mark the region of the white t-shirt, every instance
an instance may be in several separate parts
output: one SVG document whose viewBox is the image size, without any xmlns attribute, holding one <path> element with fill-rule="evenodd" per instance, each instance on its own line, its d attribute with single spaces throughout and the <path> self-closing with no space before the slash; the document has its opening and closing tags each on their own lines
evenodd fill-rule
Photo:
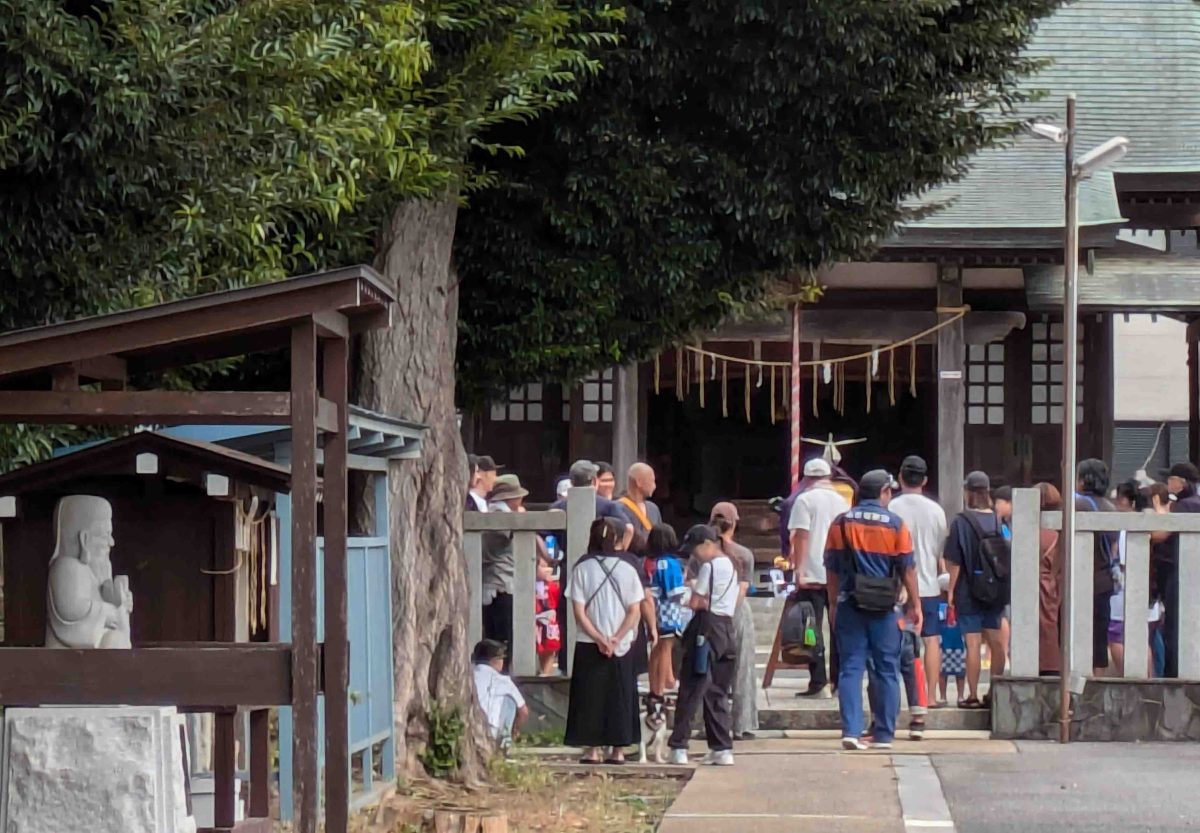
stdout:
<svg viewBox="0 0 1200 833">
<path fill-rule="evenodd" d="M 714 614 L 731 617 L 735 614 L 740 592 L 740 578 L 733 561 L 727 556 L 718 556 L 710 561 L 702 562 L 699 567 L 693 593 L 697 596 L 708 597 L 710 592 L 710 582 L 712 596 L 709 609 Z"/>
<path fill-rule="evenodd" d="M 611 637 L 618 631 L 630 607 L 641 603 L 646 597 L 644 588 L 636 568 L 616 556 L 601 556 L 582 559 L 574 569 L 566 594 L 568 599 L 585 604 L 589 619 L 601 634 Z M 637 629 L 633 627 L 617 646 L 616 656 L 624 656 L 633 644 Z M 580 627 L 577 637 L 578 642 L 595 642 Z"/>
<path fill-rule="evenodd" d="M 500 725 L 503 718 L 503 706 L 505 698 L 512 698 L 518 710 L 525 706 L 525 700 L 513 680 L 484 662 L 474 666 L 474 680 L 479 703 L 487 718 L 489 726 L 494 730 L 506 728 Z"/>
<path fill-rule="evenodd" d="M 808 532 L 807 551 L 802 573 L 797 578 L 800 583 L 823 585 L 828 582 L 824 559 L 828 532 L 834 520 L 851 508 L 846 499 L 829 485 L 818 485 L 801 494 L 794 503 L 789 519 L 788 530 L 804 530 Z"/>
<path fill-rule="evenodd" d="M 948 534 L 946 514 L 939 504 L 923 494 L 906 493 L 892 498 L 887 508 L 902 519 L 909 530 L 913 543 L 917 571 L 919 591 L 922 597 L 940 597 L 941 590 L 938 581 L 938 566 Z"/>
<path fill-rule="evenodd" d="M 472 491 L 468 491 L 468 496 L 475 505 L 477 511 L 484 512 L 489 512 L 489 506 L 485 498 Z"/>
</svg>

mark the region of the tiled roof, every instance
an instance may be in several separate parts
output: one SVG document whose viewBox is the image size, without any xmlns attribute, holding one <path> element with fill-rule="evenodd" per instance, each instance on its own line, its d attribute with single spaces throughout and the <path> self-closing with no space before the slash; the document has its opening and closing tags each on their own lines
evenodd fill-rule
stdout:
<svg viewBox="0 0 1200 833">
<path fill-rule="evenodd" d="M 1195 0 L 1077 0 L 1041 22 L 1027 54 L 1051 60 L 1051 64 L 1024 83 L 1027 89 L 1044 91 L 1045 97 L 1022 108 L 1021 114 L 1062 125 L 1067 93 L 1077 93 L 1078 138 L 1076 146 L 1080 154 L 1118 134 L 1130 139 L 1130 153 L 1115 167 L 1116 172 L 1161 173 L 1200 171 L 1200 49 L 1200 4 Z M 918 204 L 949 203 L 929 216 L 911 224 L 889 245 L 936 245 L 949 229 L 1007 229 L 1062 228 L 1062 149 L 1044 141 L 1025 136 L 1011 147 L 992 149 L 977 155 L 964 179 L 932 190 Z M 1121 223 L 1112 174 L 1104 172 L 1081 188 L 1080 215 L 1082 225 L 1101 226 Z"/>
</svg>

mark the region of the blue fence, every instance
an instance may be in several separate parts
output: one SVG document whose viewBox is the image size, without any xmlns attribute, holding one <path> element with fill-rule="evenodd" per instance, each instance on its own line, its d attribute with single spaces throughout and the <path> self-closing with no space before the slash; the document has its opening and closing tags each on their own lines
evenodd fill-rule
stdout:
<svg viewBox="0 0 1200 833">
<path fill-rule="evenodd" d="M 395 781 L 393 701 L 391 575 L 388 539 L 385 534 L 379 537 L 350 537 L 347 542 L 347 574 L 350 651 L 350 687 L 349 730 L 351 761 L 351 807 L 367 804 L 379 790 Z M 283 641 L 291 638 L 291 584 L 282 578 L 290 575 L 292 551 L 290 537 L 290 498 L 282 495 L 277 508 L 280 516 L 280 631 Z M 292 819 L 292 744 L 293 730 L 290 707 L 279 709 L 280 817 L 284 821 Z M 318 538 L 318 641 L 324 640 L 323 601 L 323 541 Z M 324 736 L 323 696 L 318 702 L 319 738 Z M 319 744 L 319 765 L 323 767 L 324 751 Z M 386 533 L 385 514 L 380 525 Z"/>
</svg>

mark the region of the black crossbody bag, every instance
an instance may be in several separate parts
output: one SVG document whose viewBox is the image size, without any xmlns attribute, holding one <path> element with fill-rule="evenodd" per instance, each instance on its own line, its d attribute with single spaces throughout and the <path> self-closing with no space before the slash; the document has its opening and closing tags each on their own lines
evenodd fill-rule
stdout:
<svg viewBox="0 0 1200 833">
<path fill-rule="evenodd" d="M 847 545 L 846 553 L 850 560 L 851 572 L 854 577 L 854 587 L 847 595 L 858 611 L 871 614 L 880 614 L 890 612 L 894 609 L 898 598 L 898 583 L 894 575 L 881 577 L 865 575 L 858 568 L 857 558 Z M 847 542 L 846 536 L 845 519 L 844 514 L 838 521 L 841 529 L 843 544 Z"/>
</svg>

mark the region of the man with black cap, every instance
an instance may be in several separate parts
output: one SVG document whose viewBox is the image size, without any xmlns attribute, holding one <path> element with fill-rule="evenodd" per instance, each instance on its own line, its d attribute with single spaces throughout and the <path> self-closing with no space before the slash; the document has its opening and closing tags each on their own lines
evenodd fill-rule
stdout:
<svg viewBox="0 0 1200 833">
<path fill-rule="evenodd" d="M 1156 551 L 1162 553 L 1162 557 L 1155 560 L 1153 565 L 1157 587 L 1162 595 L 1165 612 L 1162 631 L 1165 651 L 1165 678 L 1178 678 L 1179 620 L 1180 588 L 1178 568 L 1178 548 L 1179 538 L 1177 533 L 1157 533 L 1152 536 Z M 1173 464 L 1168 473 L 1166 486 L 1173 499 L 1170 504 L 1170 513 L 1200 513 L 1200 469 L 1188 462 Z"/>
<path fill-rule="evenodd" d="M 911 535 L 901 518 L 887 509 L 895 483 L 888 472 L 878 469 L 865 474 L 859 482 L 858 503 L 831 526 L 827 539 L 826 564 L 832 623 L 840 660 L 838 693 L 842 726 L 842 747 L 850 751 L 868 748 L 861 737 L 863 728 L 862 681 L 869 655 L 875 667 L 880 692 L 873 707 L 873 748 L 891 748 L 900 707 L 900 660 L 902 633 L 896 608 L 901 585 L 907 590 L 908 617 L 919 633 L 922 619 Z"/>
<path fill-rule="evenodd" d="M 740 579 L 733 561 L 721 551 L 718 532 L 711 526 L 697 525 L 689 529 L 680 547 L 681 556 L 695 556 L 699 565 L 689 605 L 696 612 L 684 633 L 682 641 L 683 655 L 674 729 L 669 741 L 672 763 L 682 765 L 688 762 L 687 750 L 696 709 L 702 704 L 709 752 L 702 763 L 719 766 L 733 766 L 733 723 L 731 701 L 737 650 L 733 619 L 740 597 Z"/>
<path fill-rule="evenodd" d="M 903 520 L 912 538 L 924 625 L 920 633 L 924 650 L 924 660 L 928 702 L 936 703 L 936 690 L 941 668 L 940 625 L 941 586 L 939 576 L 946 572 L 943 551 L 947 535 L 947 519 L 944 511 L 938 503 L 927 496 L 924 491 L 928 481 L 928 469 L 925 459 L 916 455 L 910 455 L 903 460 L 899 473 L 901 493 L 889 503 L 888 508 Z"/>
<path fill-rule="evenodd" d="M 469 511 L 478 511 L 485 512 L 489 511 L 488 496 L 495 487 L 499 468 L 492 457 L 487 455 L 469 455 L 468 459 L 471 469 L 466 508 Z"/>
</svg>

